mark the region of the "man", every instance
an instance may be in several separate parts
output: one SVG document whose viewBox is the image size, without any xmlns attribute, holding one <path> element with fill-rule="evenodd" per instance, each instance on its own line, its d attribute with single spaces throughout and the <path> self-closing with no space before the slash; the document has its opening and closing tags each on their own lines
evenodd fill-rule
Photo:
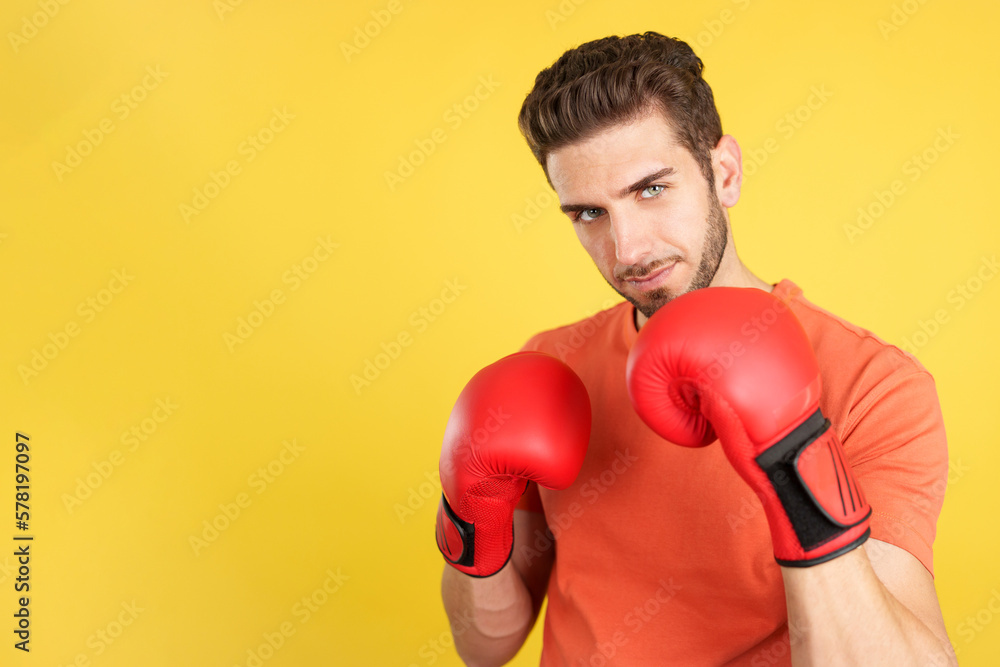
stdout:
<svg viewBox="0 0 1000 667">
<path fill-rule="evenodd" d="M 447 550 L 458 534 L 448 521 L 462 523 L 450 506 L 439 515 L 439 545 L 447 558 L 441 591 L 449 618 L 473 620 L 455 639 L 459 654 L 471 665 L 500 665 L 513 658 L 527 637 L 547 596 L 541 665 L 600 665 L 955 664 L 934 587 L 931 550 L 947 472 L 946 440 L 933 380 L 915 358 L 807 301 L 798 287 L 787 279 L 772 285 L 751 272 L 736 255 L 728 211 L 739 199 L 742 180 L 741 150 L 733 137 L 724 134 L 700 60 L 685 43 L 654 33 L 599 39 L 567 52 L 539 75 L 520 112 L 519 126 L 582 243 L 605 279 L 626 301 L 575 324 L 536 335 L 523 348 L 555 356 L 571 368 L 586 386 L 593 412 L 589 444 L 579 475 L 567 489 L 530 482 L 513 515 L 513 545 L 508 559 L 484 571 L 460 567 Z M 765 510 L 718 445 L 687 450 L 662 439 L 636 415 L 626 389 L 626 364 L 639 332 L 660 308 L 685 294 L 718 287 L 752 288 L 769 294 L 800 321 L 817 360 L 822 382 L 821 406 L 855 481 L 871 504 L 869 531 L 846 548 L 809 562 L 778 564 Z M 453 487 L 442 461 L 443 507 L 458 502 L 446 492 Z"/>
</svg>

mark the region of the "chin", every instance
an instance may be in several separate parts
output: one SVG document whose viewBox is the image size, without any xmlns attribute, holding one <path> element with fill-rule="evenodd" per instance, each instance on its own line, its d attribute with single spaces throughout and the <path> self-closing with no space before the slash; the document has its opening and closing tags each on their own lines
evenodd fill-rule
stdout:
<svg viewBox="0 0 1000 667">
<path fill-rule="evenodd" d="M 619 287 L 606 276 L 605 279 L 619 295 L 629 302 L 641 313 L 647 318 L 651 317 L 657 310 L 670 301 L 694 289 L 692 285 L 693 276 L 683 276 L 684 280 L 677 288 L 665 286 L 661 286 L 648 291 L 638 291 L 631 287 L 626 285 Z M 675 274 L 671 276 L 671 280 L 680 277 Z"/>
<path fill-rule="evenodd" d="M 635 308 L 647 318 L 651 317 L 657 310 L 670 301 L 678 296 L 687 292 L 687 289 L 678 292 L 664 288 L 659 288 L 643 295 L 638 298 L 619 292 L 623 297 L 635 306 Z"/>
</svg>

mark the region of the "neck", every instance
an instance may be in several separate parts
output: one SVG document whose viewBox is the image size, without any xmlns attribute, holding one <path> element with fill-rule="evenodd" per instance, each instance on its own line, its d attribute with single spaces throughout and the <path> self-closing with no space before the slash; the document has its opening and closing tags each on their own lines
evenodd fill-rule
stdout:
<svg viewBox="0 0 1000 667">
<path fill-rule="evenodd" d="M 757 288 L 768 292 L 772 291 L 774 286 L 758 277 L 745 266 L 739 258 L 736 252 L 731 231 L 728 236 L 726 249 L 717 271 L 709 287 L 723 286 Z M 640 330 L 648 318 L 633 307 L 636 329 Z"/>
</svg>

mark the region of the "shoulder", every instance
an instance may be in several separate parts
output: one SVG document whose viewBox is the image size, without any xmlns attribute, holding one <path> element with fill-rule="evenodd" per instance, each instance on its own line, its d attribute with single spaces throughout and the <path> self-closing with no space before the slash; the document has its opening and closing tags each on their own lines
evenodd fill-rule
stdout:
<svg viewBox="0 0 1000 667">
<path fill-rule="evenodd" d="M 930 372 L 911 354 L 885 341 L 874 333 L 830 312 L 806 299 L 798 288 L 784 280 L 779 286 L 784 288 L 780 297 L 788 304 L 808 334 L 819 364 L 823 387 L 824 412 L 837 426 L 841 436 L 846 442 L 863 433 L 889 440 L 891 433 L 908 441 L 920 433 L 935 431 L 942 445 L 944 440 L 942 419 L 935 381 Z M 867 442 L 864 448 L 873 453 L 878 449 Z"/>
<path fill-rule="evenodd" d="M 913 375 L 920 375 L 933 382 L 932 376 L 916 357 L 904 350 L 887 342 L 871 331 L 855 324 L 819 306 L 806 298 L 801 289 L 785 279 L 775 289 L 776 295 L 788 304 L 807 332 L 824 375 L 833 375 L 859 381 L 877 382 L 890 376 L 899 379 Z"/>
</svg>

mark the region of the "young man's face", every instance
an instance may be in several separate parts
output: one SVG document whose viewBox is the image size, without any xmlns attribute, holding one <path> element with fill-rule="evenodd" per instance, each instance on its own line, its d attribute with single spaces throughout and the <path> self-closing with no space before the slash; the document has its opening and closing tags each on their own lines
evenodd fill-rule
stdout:
<svg viewBox="0 0 1000 667">
<path fill-rule="evenodd" d="M 570 218 L 581 242 L 608 283 L 647 318 L 668 301 L 687 292 L 710 285 L 719 268 L 728 247 L 728 221 L 725 210 L 688 149 L 673 140 L 673 133 L 660 113 L 652 113 L 633 123 L 614 127 L 589 139 L 553 151 L 547 158 L 548 173 L 564 211 Z"/>
</svg>

